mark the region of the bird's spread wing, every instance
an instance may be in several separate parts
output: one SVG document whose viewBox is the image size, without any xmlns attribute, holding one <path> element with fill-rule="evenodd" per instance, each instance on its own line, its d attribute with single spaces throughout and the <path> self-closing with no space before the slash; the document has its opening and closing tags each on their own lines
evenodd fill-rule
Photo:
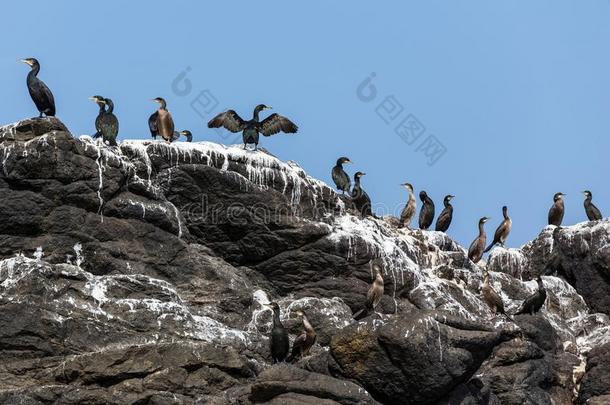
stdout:
<svg viewBox="0 0 610 405">
<path fill-rule="evenodd" d="M 287 118 L 275 113 L 268 117 L 263 120 L 260 124 L 260 132 L 265 136 L 270 136 L 276 134 L 280 132 L 291 133 L 296 133 L 299 127 Z"/>
<path fill-rule="evenodd" d="M 158 134 L 158 128 L 157 124 L 158 112 L 154 112 L 149 118 L 148 123 L 150 131 L 152 136 L 157 136 Z"/>
<path fill-rule="evenodd" d="M 228 130 L 234 133 L 238 132 L 243 131 L 246 126 L 246 122 L 233 110 L 229 110 L 219 114 L 208 122 L 208 128 L 216 128 L 223 127 Z"/>
</svg>

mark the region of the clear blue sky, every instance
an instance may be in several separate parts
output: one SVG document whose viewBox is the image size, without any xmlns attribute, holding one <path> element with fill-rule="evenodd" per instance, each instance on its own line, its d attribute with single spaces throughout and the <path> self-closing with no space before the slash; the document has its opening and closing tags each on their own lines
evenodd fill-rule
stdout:
<svg viewBox="0 0 610 405">
<path fill-rule="evenodd" d="M 610 189 L 608 185 L 610 136 L 610 1 L 454 1 L 332 2 L 240 1 L 236 2 L 164 1 L 131 2 L 111 0 L 100 2 L 69 1 L 53 2 L 32 1 L 3 3 L 3 29 L 5 36 L 0 57 L 0 122 L 9 123 L 37 113 L 25 87 L 26 65 L 15 63 L 18 58 L 34 56 L 42 62 L 41 77 L 55 93 L 58 115 L 75 134 L 92 134 L 96 108 L 86 97 L 99 93 L 115 100 L 122 138 L 148 138 L 147 119 L 156 106 L 148 100 L 159 95 L 166 98 L 178 127 L 191 129 L 197 140 L 224 141 L 218 133 L 205 127 L 204 120 L 189 105 L 202 90 L 208 89 L 220 103 L 216 110 L 229 106 L 248 118 L 255 103 L 266 103 L 295 121 L 301 129 L 296 136 L 281 135 L 263 139 L 261 144 L 282 159 L 297 161 L 313 176 L 330 182 L 329 172 L 338 156 L 347 155 L 356 163 L 349 171 L 361 170 L 367 173 L 362 183 L 376 205 L 383 203 L 386 210 L 398 212 L 407 195 L 397 184 L 410 180 L 418 191 L 425 188 L 441 208 L 444 194 L 454 194 L 455 217 L 449 233 L 467 247 L 475 235 L 478 217 L 485 215 L 494 217 L 486 229 L 492 233 L 501 217 L 501 205 L 508 205 L 515 224 L 508 244 L 515 247 L 537 235 L 545 224 L 554 191 L 567 192 L 566 225 L 585 220 L 581 191 L 590 188 L 602 213 L 610 214 Z M 427 128 L 421 139 L 433 133 L 448 150 L 432 167 L 415 145 L 407 145 L 394 131 L 394 123 L 411 113 Z M 375 113 L 378 103 L 392 94 L 405 110 L 390 126 Z M 357 87 L 372 71 L 378 98 L 366 104 L 356 96 Z M 172 91 L 172 80 L 188 66 L 192 89 L 189 95 L 181 96 Z"/>
</svg>

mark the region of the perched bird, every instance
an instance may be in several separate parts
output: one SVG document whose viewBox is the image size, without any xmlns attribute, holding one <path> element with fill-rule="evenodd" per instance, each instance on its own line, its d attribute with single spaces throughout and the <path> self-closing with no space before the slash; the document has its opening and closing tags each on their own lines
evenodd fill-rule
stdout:
<svg viewBox="0 0 610 405">
<path fill-rule="evenodd" d="M 479 221 L 478 228 L 479 226 L 479 235 L 471 244 L 468 251 L 468 258 L 476 264 L 481 260 L 485 248 L 486 242 L 486 234 L 484 228 L 484 224 L 491 218 L 487 217 L 482 217 Z"/>
<path fill-rule="evenodd" d="M 541 309 L 546 299 L 546 292 L 541 276 L 537 277 L 538 290 L 533 294 L 526 298 L 521 307 L 514 315 L 525 314 L 530 314 L 532 315 L 537 312 Z"/>
<path fill-rule="evenodd" d="M 338 190 L 342 191 L 342 195 L 346 192 L 350 193 L 351 183 L 350 178 L 347 173 L 343 169 L 343 164 L 352 163 L 349 158 L 345 157 L 340 157 L 337 161 L 335 165 L 332 170 L 332 178 Z"/>
<path fill-rule="evenodd" d="M 410 229 L 410 225 L 413 218 L 416 212 L 416 199 L 414 196 L 413 186 L 409 183 L 404 183 L 400 185 L 405 187 L 409 193 L 409 197 L 407 202 L 401 213 L 400 220 L 400 225 Z"/>
<path fill-rule="evenodd" d="M 361 177 L 365 175 L 365 173 L 359 171 L 354 174 L 354 186 L 351 195 L 353 204 L 355 208 L 361 215 L 363 217 L 372 215 L 371 201 L 367 193 L 362 189 L 361 184 Z"/>
<path fill-rule="evenodd" d="M 208 128 L 217 128 L 222 127 L 234 133 L 241 132 L 245 150 L 247 144 L 254 144 L 256 151 L 259 141 L 259 134 L 266 136 L 270 136 L 280 132 L 289 133 L 296 133 L 299 127 L 287 118 L 275 113 L 266 118 L 262 121 L 259 120 L 259 113 L 264 110 L 272 108 L 260 103 L 255 107 L 252 120 L 247 121 L 243 120 L 234 110 L 229 110 L 221 113 L 208 122 Z"/>
<path fill-rule="evenodd" d="M 420 229 L 425 230 L 429 228 L 433 221 L 435 214 L 435 210 L 434 203 L 430 197 L 429 197 L 425 191 L 421 191 L 419 194 L 420 199 L 423 204 L 419 216 L 419 225 Z"/>
<path fill-rule="evenodd" d="M 297 359 L 306 356 L 315 342 L 317 336 L 315 331 L 308 319 L 306 315 L 303 311 L 297 311 L 297 315 L 301 316 L 304 328 L 301 334 L 294 339 L 292 350 L 290 354 L 287 359 L 288 362 L 292 362 Z"/>
<path fill-rule="evenodd" d="M 27 58 L 20 61 L 32 67 L 27 77 L 27 86 L 31 97 L 37 108 L 40 113 L 39 117 L 42 118 L 43 114 L 47 116 L 55 116 L 56 111 L 54 98 L 52 93 L 45 83 L 37 77 L 40 70 L 40 65 L 37 59 L 33 58 Z"/>
<path fill-rule="evenodd" d="M 443 203 L 445 207 L 437 219 L 435 230 L 438 231 L 446 232 L 451 224 L 453 212 L 453 207 L 450 203 L 450 200 L 456 196 L 450 195 L 445 196 Z"/>
<path fill-rule="evenodd" d="M 151 135 L 151 136 L 155 141 L 158 135 L 157 121 L 158 117 L 158 112 L 156 111 L 152 114 L 151 114 L 148 120 L 148 124 Z"/>
<path fill-rule="evenodd" d="M 100 112 L 99 112 L 95 122 L 96 130 L 97 131 L 92 138 L 97 138 L 102 137 L 104 142 L 112 146 L 117 146 L 116 137 L 117 139 L 119 128 L 119 123 L 117 118 L 114 114 L 114 105 L 111 99 L 107 98 L 99 98 L 102 96 L 94 96 L 90 98 L 95 101 L 100 107 Z M 100 101 L 108 108 L 104 110 L 100 105 Z"/>
<path fill-rule="evenodd" d="M 280 319 L 280 308 L 278 304 L 273 302 L 263 305 L 273 311 L 273 326 L 270 337 L 270 351 L 274 364 L 285 360 L 289 352 L 289 338 L 287 330 L 284 327 Z"/>
<path fill-rule="evenodd" d="M 491 309 L 494 314 L 498 313 L 505 314 L 504 305 L 500 295 L 495 291 L 490 282 L 490 277 L 488 271 L 483 271 L 484 280 L 481 292 L 484 300 Z"/>
<path fill-rule="evenodd" d="M 383 276 L 381 270 L 378 266 L 375 266 L 375 278 L 372 284 L 367 293 L 366 300 L 363 308 L 354 314 L 354 319 L 359 320 L 364 318 L 374 311 L 383 296 L 384 292 L 384 281 Z"/>
<path fill-rule="evenodd" d="M 562 221 L 564 216 L 564 204 L 563 197 L 565 194 L 559 192 L 554 195 L 554 203 L 550 209 L 548 215 L 548 224 L 550 225 L 561 226 Z"/>
<path fill-rule="evenodd" d="M 485 253 L 492 249 L 492 247 L 499 243 L 503 248 L 507 238 L 510 232 L 512 225 L 512 221 L 508 215 L 508 211 L 507 206 L 503 206 L 502 209 L 504 219 L 498 227 L 495 232 L 493 240 L 487 247 L 484 251 Z"/>
<path fill-rule="evenodd" d="M 172 138 L 172 142 L 176 141 L 181 137 L 179 136 L 183 136 L 185 137 L 187 142 L 192 142 L 192 133 L 188 130 L 183 130 L 179 132 L 178 131 L 174 131 L 174 134 Z"/>
<path fill-rule="evenodd" d="M 97 95 L 95 95 L 88 98 L 93 101 L 98 105 L 99 109 L 98 114 L 95 121 L 95 126 L 96 132 L 93 137 L 93 138 L 97 138 L 102 135 L 101 134 L 101 122 L 103 117 L 106 110 L 106 105 L 104 99 L 104 97 Z"/>
<path fill-rule="evenodd" d="M 585 196 L 584 205 L 587 216 L 590 221 L 593 221 L 602 219 L 602 215 L 600 211 L 592 202 L 592 193 L 587 190 L 582 192 Z"/>
<path fill-rule="evenodd" d="M 168 142 L 172 141 L 174 134 L 174 123 L 171 114 L 167 109 L 167 105 L 165 100 L 161 97 L 157 97 L 151 101 L 153 101 L 160 104 L 160 106 L 156 113 L 155 124 L 154 128 L 156 132 L 156 135 L 159 135 Z M 151 135 L 153 132 L 153 126 L 151 126 L 151 120 L 155 114 L 149 118 L 149 127 L 151 131 Z"/>
</svg>

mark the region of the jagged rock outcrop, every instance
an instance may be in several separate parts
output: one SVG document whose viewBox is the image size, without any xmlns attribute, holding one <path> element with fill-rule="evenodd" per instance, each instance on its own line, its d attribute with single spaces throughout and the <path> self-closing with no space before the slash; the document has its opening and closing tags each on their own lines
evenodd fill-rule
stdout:
<svg viewBox="0 0 610 405">
<path fill-rule="evenodd" d="M 205 142 L 168 144 L 154 141 L 124 141 L 117 147 L 106 147 L 85 136 L 76 140 L 56 118 L 26 120 L 0 129 L 0 395 L 0 403 L 48 404 L 115 403 L 237 404 L 498 403 L 567 404 L 576 401 L 602 401 L 609 392 L 605 362 L 610 336 L 607 244 L 610 222 L 603 220 L 557 229 L 550 226 L 522 249 L 493 249 L 486 267 L 510 314 L 536 289 L 535 275 L 542 274 L 549 298 L 539 315 L 495 316 L 481 299 L 482 267 L 469 262 L 464 248 L 440 232 L 399 229 L 394 218 L 358 218 L 350 213 L 349 202 L 323 183 L 308 176 L 296 163 L 285 163 L 264 151 L 255 152 Z M 297 310 L 304 310 L 319 334 L 311 354 L 292 365 L 269 365 L 268 337 L 272 314 L 260 305 L 272 299 L 280 304 L 283 321 L 293 338 L 302 328 Z M 382 267 L 386 292 L 375 314 L 355 323 L 351 313 L 360 309 L 373 274 L 373 263 Z"/>
</svg>

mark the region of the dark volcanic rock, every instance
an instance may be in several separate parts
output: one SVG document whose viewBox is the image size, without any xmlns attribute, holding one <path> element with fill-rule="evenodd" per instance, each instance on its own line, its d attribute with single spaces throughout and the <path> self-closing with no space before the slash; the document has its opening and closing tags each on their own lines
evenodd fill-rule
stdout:
<svg viewBox="0 0 610 405">
<path fill-rule="evenodd" d="M 540 313 L 509 318 L 494 315 L 481 298 L 482 266 L 471 264 L 463 248 L 442 232 L 399 229 L 395 218 L 358 218 L 345 209 L 351 201 L 306 174 L 295 162 L 283 162 L 265 151 L 254 152 L 212 143 L 125 141 L 115 148 L 102 145 L 85 136 L 76 140 L 57 118 L 31 119 L 0 128 L 0 394 L 2 404 L 330 404 L 403 403 L 480 404 L 603 402 L 609 395 L 605 352 L 610 336 L 608 314 L 609 222 L 605 220 L 556 229 L 548 226 L 535 240 L 519 249 L 494 249 L 487 263 L 492 282 L 511 314 L 536 287 L 535 276 L 541 273 L 549 296 Z M 304 310 L 318 334 L 310 355 L 292 364 L 270 365 L 269 352 L 271 312 L 261 305 L 271 300 L 279 302 L 282 320 L 292 340 L 303 330 L 298 310 Z M 381 266 L 386 292 L 375 312 L 357 324 L 351 314 L 361 309 L 374 274 L 373 265 Z"/>
</svg>

